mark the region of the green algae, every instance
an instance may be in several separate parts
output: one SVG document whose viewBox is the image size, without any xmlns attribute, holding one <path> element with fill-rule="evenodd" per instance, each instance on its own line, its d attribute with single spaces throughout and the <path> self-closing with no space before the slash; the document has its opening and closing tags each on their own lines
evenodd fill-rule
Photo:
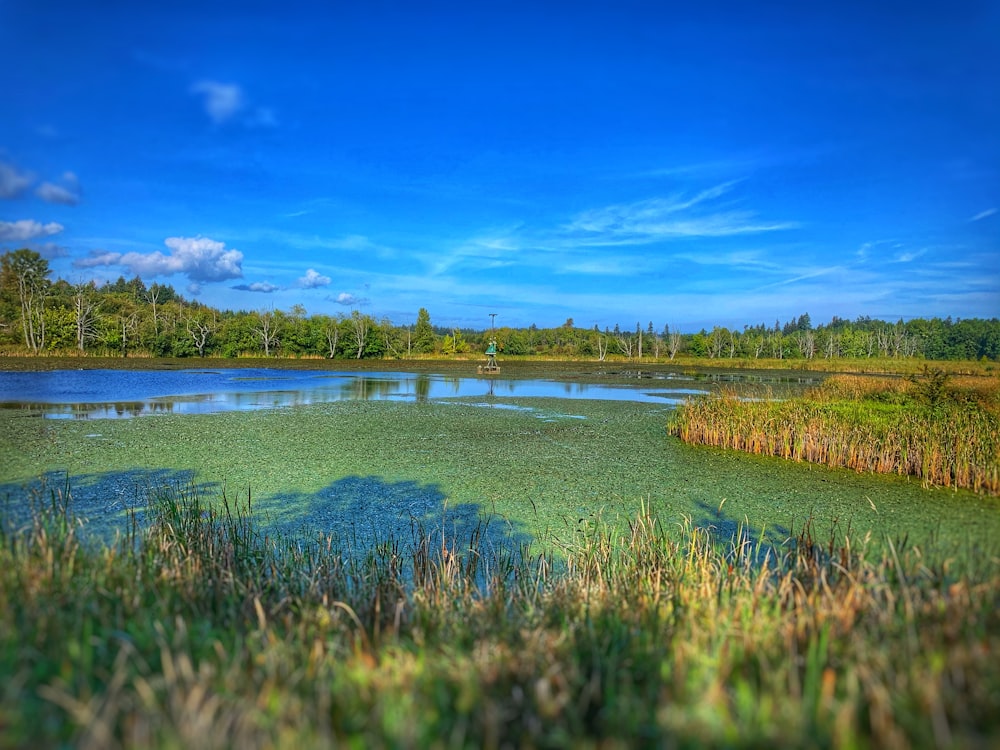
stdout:
<svg viewBox="0 0 1000 750">
<path fill-rule="evenodd" d="M 917 482 L 684 445 L 666 434 L 667 407 L 641 403 L 504 398 L 485 402 L 480 399 L 433 403 L 347 401 L 282 409 L 200 415 L 164 415 L 122 420 L 50 420 L 0 413 L 0 494 L 12 497 L 43 475 L 69 477 L 70 484 L 84 486 L 111 477 L 119 495 L 141 482 L 189 481 L 252 496 L 255 508 L 283 526 L 322 530 L 350 478 L 354 499 L 350 512 L 370 506 L 369 524 L 410 512 L 396 505 L 422 487 L 429 501 L 420 505 L 425 516 L 433 506 L 474 508 L 508 522 L 556 548 L 590 518 L 628 518 L 645 501 L 666 521 L 713 525 L 725 538 L 745 528 L 779 542 L 811 523 L 817 531 L 907 540 L 912 544 L 947 543 L 960 555 L 994 553 L 1000 534 L 1000 502 L 967 492 L 924 488 Z M 370 490 L 358 495 L 357 479 L 367 479 Z M 386 488 L 408 487 L 403 495 Z"/>
</svg>

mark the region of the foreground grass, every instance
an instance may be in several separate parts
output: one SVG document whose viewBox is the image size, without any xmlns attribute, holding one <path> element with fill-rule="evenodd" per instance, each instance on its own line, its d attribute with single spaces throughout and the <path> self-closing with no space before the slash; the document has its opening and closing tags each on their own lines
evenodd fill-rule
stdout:
<svg viewBox="0 0 1000 750">
<path fill-rule="evenodd" d="M 922 375 L 906 379 L 868 378 L 848 375 L 832 376 L 802 397 L 781 400 L 742 401 L 734 393 L 689 401 L 672 419 L 669 430 L 686 442 L 716 446 L 870 472 L 916 476 L 930 484 L 1000 494 L 1000 380 L 995 378 L 953 377 L 943 371 L 926 370 Z"/>
<path fill-rule="evenodd" d="M 459 540 L 415 525 L 411 540 L 385 540 L 366 550 L 347 550 L 335 539 L 268 538 L 245 504 L 175 492 L 156 495 L 113 545 L 89 548 L 61 495 L 36 504 L 20 529 L 2 525 L 0 558 L 0 740 L 2 746 L 157 747 L 482 747 L 583 746 L 986 747 L 1000 739 L 1000 558 L 989 554 L 958 576 L 945 560 L 897 541 L 872 554 L 864 540 L 818 545 L 807 529 L 781 549 L 758 544 L 743 530 L 723 545 L 687 521 L 665 529 L 646 507 L 625 525 L 583 524 L 558 563 L 523 546 L 489 548 L 478 530 Z"/>
</svg>

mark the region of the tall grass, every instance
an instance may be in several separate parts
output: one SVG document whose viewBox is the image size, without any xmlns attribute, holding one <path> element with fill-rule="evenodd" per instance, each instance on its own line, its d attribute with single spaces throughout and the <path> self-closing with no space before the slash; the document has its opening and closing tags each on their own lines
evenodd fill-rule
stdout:
<svg viewBox="0 0 1000 750">
<path fill-rule="evenodd" d="M 931 373 L 906 380 L 841 375 L 832 377 L 802 397 L 785 400 L 742 401 L 734 394 L 690 400 L 674 416 L 668 429 L 685 441 L 875 473 L 911 475 L 935 485 L 966 488 L 998 495 L 1000 488 L 1000 380 L 976 378 L 956 378 L 946 383 L 944 373 Z"/>
<path fill-rule="evenodd" d="M 192 493 L 167 492 L 156 496 L 113 545 L 89 547 L 62 497 L 52 494 L 19 528 L 3 527 L 0 546 L 0 745 L 85 747 L 552 747 L 581 746 L 986 747 L 1000 738 L 1000 564 L 995 551 L 980 555 L 959 575 L 945 559 L 891 540 L 870 556 L 866 539 L 819 544 L 807 528 L 782 547 L 765 547 L 745 532 L 721 543 L 686 518 L 665 527 L 647 506 L 626 524 L 582 524 L 559 564 L 526 548 L 488 547 L 480 530 L 464 540 L 415 527 L 411 540 L 386 540 L 367 550 L 349 550 L 333 539 L 271 538 L 253 522 L 247 503 L 206 502 Z"/>
</svg>

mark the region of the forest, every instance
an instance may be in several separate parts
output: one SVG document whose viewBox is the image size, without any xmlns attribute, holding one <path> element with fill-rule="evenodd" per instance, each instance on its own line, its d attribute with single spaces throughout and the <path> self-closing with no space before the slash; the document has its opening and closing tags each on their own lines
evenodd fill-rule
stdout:
<svg viewBox="0 0 1000 750">
<path fill-rule="evenodd" d="M 887 321 L 862 316 L 852 320 L 835 317 L 829 322 L 814 325 L 807 312 L 786 321 L 747 323 L 741 330 L 721 327 L 685 333 L 667 323 L 642 322 L 603 328 L 577 327 L 571 317 L 558 327 L 451 328 L 434 325 L 426 307 L 418 310 L 415 324 L 401 325 L 356 309 L 335 315 L 311 314 L 300 304 L 289 309 L 219 310 L 182 296 L 170 285 L 120 277 L 113 283 L 73 283 L 52 277 L 48 261 L 33 250 L 21 249 L 0 255 L 0 354 L 85 354 L 127 357 L 301 357 L 356 359 L 473 355 L 484 350 L 493 336 L 502 355 L 637 361 L 667 361 L 680 355 L 704 359 L 797 360 L 848 358 L 920 358 L 932 360 L 1000 360 L 1000 320 L 936 318 Z"/>
</svg>

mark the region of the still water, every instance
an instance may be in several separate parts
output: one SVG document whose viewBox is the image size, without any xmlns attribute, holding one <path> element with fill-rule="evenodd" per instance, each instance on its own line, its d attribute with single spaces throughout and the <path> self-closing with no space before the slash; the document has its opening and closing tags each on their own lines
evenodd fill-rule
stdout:
<svg viewBox="0 0 1000 750">
<path fill-rule="evenodd" d="M 707 392 L 694 376 L 675 375 L 655 381 L 635 380 L 620 384 L 569 382 L 539 379 L 518 379 L 397 372 L 327 372 L 250 368 L 175 371 L 65 370 L 46 372 L 0 372 L 0 408 L 16 409 L 53 419 L 125 418 L 161 414 L 197 414 L 279 408 L 347 400 L 388 400 L 430 402 L 456 398 L 488 397 L 491 403 L 502 403 L 503 397 L 535 397 L 629 401 L 675 405 L 689 396 Z"/>
</svg>

